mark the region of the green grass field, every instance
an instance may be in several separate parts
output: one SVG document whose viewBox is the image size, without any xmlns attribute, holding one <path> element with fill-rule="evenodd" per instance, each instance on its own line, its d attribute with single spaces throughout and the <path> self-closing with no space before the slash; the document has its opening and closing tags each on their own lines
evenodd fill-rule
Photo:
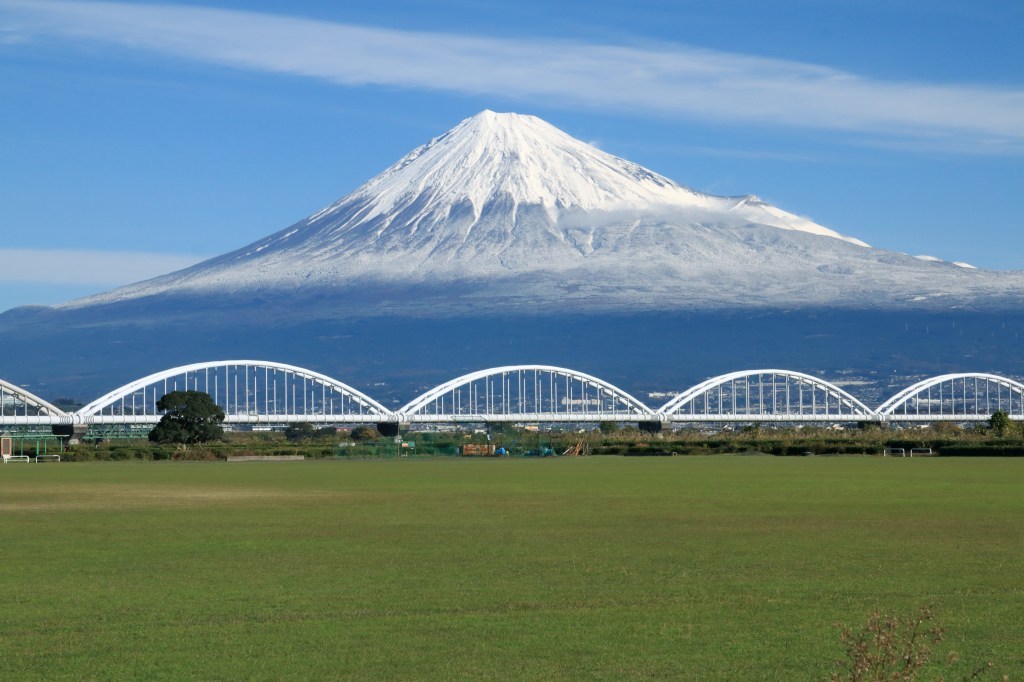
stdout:
<svg viewBox="0 0 1024 682">
<path fill-rule="evenodd" d="M 959 653 L 961 662 L 940 668 L 947 679 L 959 679 L 985 660 L 995 663 L 993 679 L 1024 679 L 1024 460 L 722 457 L 237 463 L 108 463 L 4 466 L 0 471 L 0 679 L 18 679 L 629 679 L 824 679 L 842 653 L 834 623 L 862 624 L 874 606 L 910 616 L 922 604 L 933 604 L 948 637 L 935 651 Z"/>
</svg>

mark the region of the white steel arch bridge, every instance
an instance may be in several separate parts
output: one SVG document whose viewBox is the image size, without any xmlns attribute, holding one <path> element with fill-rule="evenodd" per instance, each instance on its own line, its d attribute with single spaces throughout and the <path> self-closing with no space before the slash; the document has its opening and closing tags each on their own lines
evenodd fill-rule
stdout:
<svg viewBox="0 0 1024 682">
<path fill-rule="evenodd" d="M 874 411 L 846 391 L 831 383 L 804 373 L 778 369 L 764 369 L 733 372 L 709 379 L 679 394 L 657 411 L 670 421 L 691 422 L 744 422 L 759 421 L 782 422 L 830 422 L 869 421 L 874 418 Z"/>
<path fill-rule="evenodd" d="M 930 422 L 937 418 L 952 421 L 973 421 L 986 420 L 996 411 L 1004 411 L 1014 420 L 1024 419 L 1024 385 L 1014 380 L 994 374 L 978 373 L 958 373 L 938 376 L 918 382 L 898 393 L 880 406 L 877 411 L 880 418 L 886 421 Z"/>
<path fill-rule="evenodd" d="M 225 412 L 225 424 L 252 424 L 309 422 L 315 423 L 375 423 L 388 420 L 389 410 L 361 392 L 328 376 L 296 366 L 269 361 L 231 360 L 199 363 L 169 369 L 144 377 L 111 391 L 78 410 L 73 416 L 88 424 L 156 424 L 162 415 L 155 405 L 165 394 L 178 390 L 190 390 L 208 393 Z"/>
<path fill-rule="evenodd" d="M 44 424 L 54 424 L 59 423 L 63 420 L 70 422 L 72 417 L 65 412 L 41 398 L 27 391 L 4 380 L 0 379 L 0 426 Z"/>
<path fill-rule="evenodd" d="M 232 360 L 197 363 L 163 370 L 123 385 L 69 414 L 25 390 L 0 379 L 0 428 L 31 425 L 83 429 L 90 425 L 154 425 L 162 416 L 156 405 L 162 396 L 177 389 L 207 392 L 224 411 L 226 424 L 385 424 L 532 423 L 634 422 L 653 426 L 674 423 L 738 422 L 797 423 L 983 421 L 1000 409 L 1016 420 L 1024 420 L 1024 384 L 1013 379 L 986 373 L 947 374 L 920 381 L 904 389 L 874 410 L 837 385 L 805 373 L 781 369 L 744 370 L 713 377 L 680 393 L 659 408 L 650 407 L 607 381 L 575 370 L 547 365 L 515 365 L 486 369 L 460 376 L 425 392 L 397 410 L 391 410 L 360 391 L 336 379 L 302 367 L 269 361 Z"/>
<path fill-rule="evenodd" d="M 406 423 L 513 422 L 592 423 L 603 421 L 649 421 L 658 419 L 656 414 L 633 396 L 605 381 L 578 371 L 546 365 L 518 365 L 482 370 L 459 377 L 428 391 L 407 404 L 396 413 L 398 421 Z"/>
</svg>

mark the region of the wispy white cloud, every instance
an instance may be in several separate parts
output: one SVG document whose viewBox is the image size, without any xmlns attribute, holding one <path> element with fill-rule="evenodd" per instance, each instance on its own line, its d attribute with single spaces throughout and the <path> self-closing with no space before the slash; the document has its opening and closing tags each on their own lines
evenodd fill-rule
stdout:
<svg viewBox="0 0 1024 682">
<path fill-rule="evenodd" d="M 240 68 L 318 78 L 344 85 L 383 85 L 498 96 L 565 106 L 584 106 L 722 121 L 776 125 L 880 136 L 935 148 L 984 153 L 1024 153 L 1024 90 L 981 85 L 901 82 L 872 79 L 825 66 L 671 45 L 651 49 L 547 40 L 517 40 L 383 29 L 249 12 L 179 6 L 55 0 L 0 0 L 0 29 L 11 35 L 97 41 Z"/>
<path fill-rule="evenodd" d="M 28 284 L 34 283 L 51 285 L 58 284 L 113 286 L 133 283 L 187 267 L 201 261 L 204 257 L 195 255 L 168 254 L 116 251 L 77 250 L 0 249 L 0 282 Z"/>
</svg>

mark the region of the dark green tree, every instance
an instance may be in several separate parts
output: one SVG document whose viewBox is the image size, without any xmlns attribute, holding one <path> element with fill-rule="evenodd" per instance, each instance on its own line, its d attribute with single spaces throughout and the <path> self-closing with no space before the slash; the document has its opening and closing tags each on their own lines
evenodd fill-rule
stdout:
<svg viewBox="0 0 1024 682">
<path fill-rule="evenodd" d="M 163 396 L 157 403 L 156 407 L 165 413 L 149 435 L 150 442 L 189 444 L 202 443 L 223 438 L 223 429 L 221 425 L 225 417 L 224 413 L 207 393 L 195 391 L 174 391 Z"/>
<path fill-rule="evenodd" d="M 1013 423 L 1006 411 L 998 410 L 989 418 L 989 427 L 997 436 L 1002 437 L 1008 435 L 1013 427 Z"/>
<path fill-rule="evenodd" d="M 313 426 L 306 422 L 302 422 L 289 425 L 285 430 L 284 433 L 286 439 L 291 442 L 301 442 L 313 439 L 315 434 Z"/>
<path fill-rule="evenodd" d="M 610 435 L 615 433 L 619 431 L 619 427 L 617 423 L 612 421 L 603 421 L 598 423 L 598 427 L 599 431 L 604 435 Z"/>
</svg>

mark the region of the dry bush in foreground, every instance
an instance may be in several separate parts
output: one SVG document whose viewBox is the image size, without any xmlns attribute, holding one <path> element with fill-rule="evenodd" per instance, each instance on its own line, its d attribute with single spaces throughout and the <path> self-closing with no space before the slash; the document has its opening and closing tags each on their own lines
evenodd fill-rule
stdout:
<svg viewBox="0 0 1024 682">
<path fill-rule="evenodd" d="M 929 607 L 921 607 L 915 617 L 906 618 L 884 613 L 877 609 L 872 612 L 863 628 L 857 632 L 844 624 L 836 624 L 841 630 L 840 639 L 845 648 L 846 658 L 835 662 L 842 670 L 832 674 L 830 679 L 834 682 L 902 682 L 914 680 L 930 660 L 932 652 L 931 645 L 941 642 L 943 638 L 943 627 L 932 623 L 933 613 Z M 986 663 L 962 679 L 971 680 L 981 678 L 991 667 L 992 663 Z M 954 663 L 958 657 L 951 652 L 946 663 Z"/>
</svg>

